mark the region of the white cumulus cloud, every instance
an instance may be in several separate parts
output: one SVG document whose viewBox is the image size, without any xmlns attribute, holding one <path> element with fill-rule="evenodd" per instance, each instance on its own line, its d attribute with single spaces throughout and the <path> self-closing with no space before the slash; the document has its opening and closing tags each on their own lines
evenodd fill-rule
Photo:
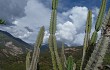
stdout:
<svg viewBox="0 0 110 70">
<path fill-rule="evenodd" d="M 26 16 L 25 16 L 21 18 L 16 18 L 15 21 L 11 22 L 16 26 L 4 27 L 0 26 L 2 29 L 3 30 L 7 31 L 16 37 L 18 37 L 25 41 L 29 43 L 35 43 L 35 41 L 37 37 L 38 32 L 41 26 L 45 26 L 46 32 L 45 30 L 44 43 L 47 43 L 48 41 L 49 33 L 48 31 L 50 22 L 51 10 L 52 9 L 47 8 L 43 3 L 37 0 L 28 0 L 27 5 L 26 7 L 25 5 L 25 10 L 24 12 Z M 76 6 L 71 9 L 67 11 L 65 11 L 61 13 L 58 12 L 57 25 L 57 30 L 56 32 L 57 40 L 61 41 L 65 43 L 70 46 L 73 45 L 82 45 L 83 43 L 85 27 L 87 17 L 88 9 L 87 7 L 82 7 Z M 96 9 L 93 9 L 93 18 L 95 17 L 96 17 L 98 10 L 98 8 L 94 8 Z M 94 28 L 92 28 L 92 33 L 94 30 Z M 93 19 L 93 23 L 94 23 L 94 19 Z M 92 25 L 94 26 L 94 24 Z"/>
</svg>

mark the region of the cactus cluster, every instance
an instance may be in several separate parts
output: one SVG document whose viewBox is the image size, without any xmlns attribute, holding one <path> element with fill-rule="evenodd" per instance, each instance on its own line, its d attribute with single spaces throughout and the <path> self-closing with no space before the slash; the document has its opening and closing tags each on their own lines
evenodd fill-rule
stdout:
<svg viewBox="0 0 110 70">
<path fill-rule="evenodd" d="M 108 14 L 104 20 L 104 15 L 106 7 L 106 0 L 102 0 L 101 8 L 100 8 L 98 16 L 96 21 L 95 30 L 92 35 L 90 38 L 90 36 L 92 25 L 92 11 L 90 10 L 89 9 L 86 23 L 85 34 L 84 41 L 83 46 L 84 44 L 83 51 L 82 61 L 81 63 L 80 70 L 99 70 L 98 68 L 100 67 L 103 61 L 104 56 L 108 47 L 109 42 L 110 38 L 110 8 Z M 53 66 L 53 70 L 76 70 L 76 66 L 77 68 L 75 61 L 74 63 L 74 58 L 70 55 L 66 60 L 66 57 L 64 51 L 64 44 L 62 44 L 61 56 L 59 56 L 57 45 L 56 36 L 55 37 L 56 30 L 56 26 L 57 12 L 58 0 L 52 0 L 52 10 L 50 22 L 50 26 L 49 30 L 50 34 L 48 42 L 49 46 L 49 48 L 51 56 Z M 30 64 L 30 58 L 31 58 L 30 53 L 29 51 L 26 57 L 26 70 L 38 70 L 37 65 L 39 61 L 40 48 L 43 40 L 44 34 L 44 27 L 41 27 L 41 28 L 38 35 L 37 40 L 35 45 L 33 54 L 32 59 Z M 97 40 L 98 35 L 98 31 L 101 30 L 101 26 L 102 27 L 102 31 L 100 39 L 98 41 Z M 95 42 L 97 41 L 97 43 Z"/>
</svg>

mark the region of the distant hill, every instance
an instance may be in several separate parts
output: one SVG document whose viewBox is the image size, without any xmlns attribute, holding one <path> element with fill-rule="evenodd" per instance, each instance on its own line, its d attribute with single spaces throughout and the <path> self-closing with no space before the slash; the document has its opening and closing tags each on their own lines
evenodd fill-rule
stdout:
<svg viewBox="0 0 110 70">
<path fill-rule="evenodd" d="M 0 56 L 6 55 L 4 56 L 12 55 L 16 56 L 17 54 L 21 54 L 25 53 L 27 49 L 31 49 L 30 50 L 32 49 L 32 45 L 29 44 L 25 42 L 18 38 L 16 38 L 9 33 L 5 31 L 1 31 L 0 29 Z"/>
</svg>

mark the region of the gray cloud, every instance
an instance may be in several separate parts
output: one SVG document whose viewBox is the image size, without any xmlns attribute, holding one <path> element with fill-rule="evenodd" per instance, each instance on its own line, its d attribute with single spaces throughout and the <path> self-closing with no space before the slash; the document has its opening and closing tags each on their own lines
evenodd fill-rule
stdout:
<svg viewBox="0 0 110 70">
<path fill-rule="evenodd" d="M 9 11 L 8 15 L 6 15 L 1 11 L 4 15 L 5 17 L 9 15 L 10 16 L 6 18 L 8 19 L 14 17 L 14 21 L 12 20 L 10 20 L 14 22 L 11 23 L 17 26 L 4 27 L 0 26 L 0 29 L 10 32 L 13 36 L 20 38 L 25 41 L 29 43 L 34 43 L 36 39 L 38 32 L 41 26 L 45 26 L 46 31 L 45 32 L 44 43 L 47 43 L 48 41 L 49 34 L 48 30 L 50 22 L 51 10 L 50 8 L 45 6 L 44 3 L 43 3 L 39 0 L 29 0 L 27 3 L 27 0 L 24 0 L 23 2 L 26 1 L 26 3 L 22 3 L 22 5 L 20 5 L 20 1 L 21 3 L 22 1 L 23 0 L 19 0 L 17 3 L 17 0 L 10 0 L 11 5 L 12 9 L 9 7 L 10 8 Z M 61 13 L 58 12 L 57 23 L 57 33 L 56 31 L 57 40 L 62 41 L 68 45 L 82 45 L 83 43 L 84 33 L 86 21 L 88 10 L 88 9 L 89 8 L 85 7 L 74 6 L 73 8 L 66 11 L 64 11 Z M 93 18 L 95 18 L 97 14 L 98 10 L 98 8 L 96 8 L 92 10 L 93 12 Z M 95 29 L 92 29 L 92 33 L 94 30 Z M 6 7 L 8 8 L 7 5 Z M 23 8 L 22 6 L 23 4 Z M 4 6 L 3 8 L 5 8 Z M 93 22 L 94 23 L 94 19 Z M 94 24 L 92 25 L 94 26 Z M 16 9 L 17 8 L 19 9 Z M 13 11 L 14 10 L 16 11 Z M 20 10 L 22 11 L 19 11 Z"/>
<path fill-rule="evenodd" d="M 7 23 L 11 23 L 13 21 L 17 18 L 21 18 L 21 17 L 25 16 L 24 10 L 25 11 L 24 9 L 27 4 L 27 1 L 29 0 L 0 0 L 0 18 L 1 18 L 7 21 Z"/>
<path fill-rule="evenodd" d="M 27 29 L 29 32 L 33 32 L 33 29 L 32 29 L 27 26 L 23 28 Z"/>
</svg>

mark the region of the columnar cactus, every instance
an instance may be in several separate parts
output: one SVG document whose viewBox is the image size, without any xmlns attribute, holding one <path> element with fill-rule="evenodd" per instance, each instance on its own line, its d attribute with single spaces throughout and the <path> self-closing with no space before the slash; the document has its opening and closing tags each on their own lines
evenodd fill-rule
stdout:
<svg viewBox="0 0 110 70">
<path fill-rule="evenodd" d="M 30 52 L 28 52 L 26 58 L 26 70 L 29 70 L 30 65 L 30 61 L 31 55 L 30 57 Z"/>
<path fill-rule="evenodd" d="M 89 47 L 90 37 L 91 28 L 92 18 L 92 12 L 90 11 L 89 10 L 88 15 L 86 25 L 85 34 L 84 43 L 83 54 L 82 61 L 81 65 L 80 70 L 84 70 L 83 69 L 86 65 L 88 59 L 85 58 L 89 57 L 87 55 L 87 51 L 90 46 Z"/>
<path fill-rule="evenodd" d="M 40 31 L 39 31 L 37 39 L 34 47 L 34 51 L 33 54 L 32 59 L 29 70 L 37 70 L 37 64 L 39 61 L 40 48 L 43 41 L 44 33 L 45 30 L 44 27 L 45 26 L 41 27 Z"/>
<path fill-rule="evenodd" d="M 98 16 L 96 21 L 95 30 L 91 38 L 91 45 L 94 45 L 96 42 L 97 38 L 97 32 L 101 29 L 103 18 L 106 6 L 106 0 L 102 0 L 101 8 L 100 8 Z M 96 39 L 94 38 L 95 36 L 96 38 Z"/>
<path fill-rule="evenodd" d="M 103 25 L 104 23 L 101 37 L 98 41 L 96 45 L 97 36 L 98 36 L 97 34 L 99 30 L 100 30 L 102 26 L 102 22 L 103 18 L 106 5 L 106 0 L 102 0 L 102 4 L 98 15 L 95 27 L 95 30 L 92 35 L 91 40 L 90 37 L 91 28 L 92 18 L 92 12 L 90 11 L 89 10 L 86 24 L 85 34 L 84 43 L 83 54 L 82 61 L 81 65 L 80 70 L 98 70 L 98 67 L 101 66 L 101 65 L 103 61 L 104 56 L 108 47 L 109 42 L 110 38 L 110 9 L 108 15 L 103 23 Z M 56 26 L 57 10 L 58 0 L 52 0 L 52 11 L 51 15 L 50 26 L 49 30 L 50 34 L 48 42 L 49 42 L 49 47 L 51 55 L 53 67 L 53 70 L 75 70 L 76 68 L 76 64 L 75 64 L 72 56 L 69 56 L 67 60 L 66 59 L 64 52 L 64 45 L 62 45 L 61 59 L 63 60 L 60 60 L 60 58 L 58 54 L 57 44 L 56 39 L 55 32 L 56 34 Z M 40 48 L 43 40 L 44 34 L 44 29 L 45 31 L 44 27 L 41 27 L 41 28 L 38 35 L 35 46 L 34 45 L 34 50 L 31 63 L 30 62 L 30 53 L 29 51 L 26 57 L 26 70 L 37 70 L 37 65 L 39 61 Z"/>
<path fill-rule="evenodd" d="M 61 54 L 61 58 L 62 66 L 63 70 L 66 70 L 66 59 L 64 51 L 64 44 L 62 42 L 62 47 Z"/>
<path fill-rule="evenodd" d="M 52 11 L 50 23 L 50 27 L 49 32 L 50 32 L 49 41 L 49 47 L 51 54 L 52 59 L 53 67 L 54 70 L 58 70 L 56 69 L 62 70 L 62 66 L 61 61 L 58 54 L 57 47 L 56 39 L 55 35 L 56 29 L 56 22 L 57 14 L 57 10 L 58 0 L 52 0 Z M 58 69 L 57 67 L 58 65 Z"/>
<path fill-rule="evenodd" d="M 102 44 L 99 46 L 99 50 L 98 51 L 96 59 L 97 57 L 96 61 L 97 60 L 96 64 L 94 64 L 95 68 L 94 66 L 94 70 L 98 70 L 98 66 L 99 67 L 102 65 L 103 61 L 105 55 L 109 45 L 110 35 L 110 9 L 109 11 L 106 18 L 106 23 L 107 21 L 105 32 L 103 34 Z M 108 16 L 109 16 L 109 17 L 108 18 Z"/>
<path fill-rule="evenodd" d="M 94 62 L 97 55 L 96 55 L 96 53 L 98 53 L 99 46 L 101 45 L 102 42 L 101 42 L 101 40 L 104 40 L 101 38 L 101 39 L 99 39 L 99 41 L 96 46 L 95 49 L 94 48 L 97 39 L 97 32 L 99 31 L 102 25 L 103 17 L 104 16 L 104 12 L 106 7 L 106 0 L 102 0 L 102 4 L 98 15 L 98 17 L 96 22 L 96 25 L 95 25 L 95 31 L 93 33 L 92 37 L 91 37 L 90 46 L 92 46 L 92 48 L 91 48 L 92 50 L 89 52 L 92 53 L 92 55 L 90 54 L 91 56 L 88 62 L 88 64 L 86 66 L 85 70 L 90 70 L 90 69 L 93 69 L 93 67 L 91 67 L 93 63 L 94 64 Z M 93 51 L 93 50 L 95 50 Z M 93 52 L 93 53 L 92 53 Z M 94 54 L 95 53 L 95 54 Z"/>
</svg>

